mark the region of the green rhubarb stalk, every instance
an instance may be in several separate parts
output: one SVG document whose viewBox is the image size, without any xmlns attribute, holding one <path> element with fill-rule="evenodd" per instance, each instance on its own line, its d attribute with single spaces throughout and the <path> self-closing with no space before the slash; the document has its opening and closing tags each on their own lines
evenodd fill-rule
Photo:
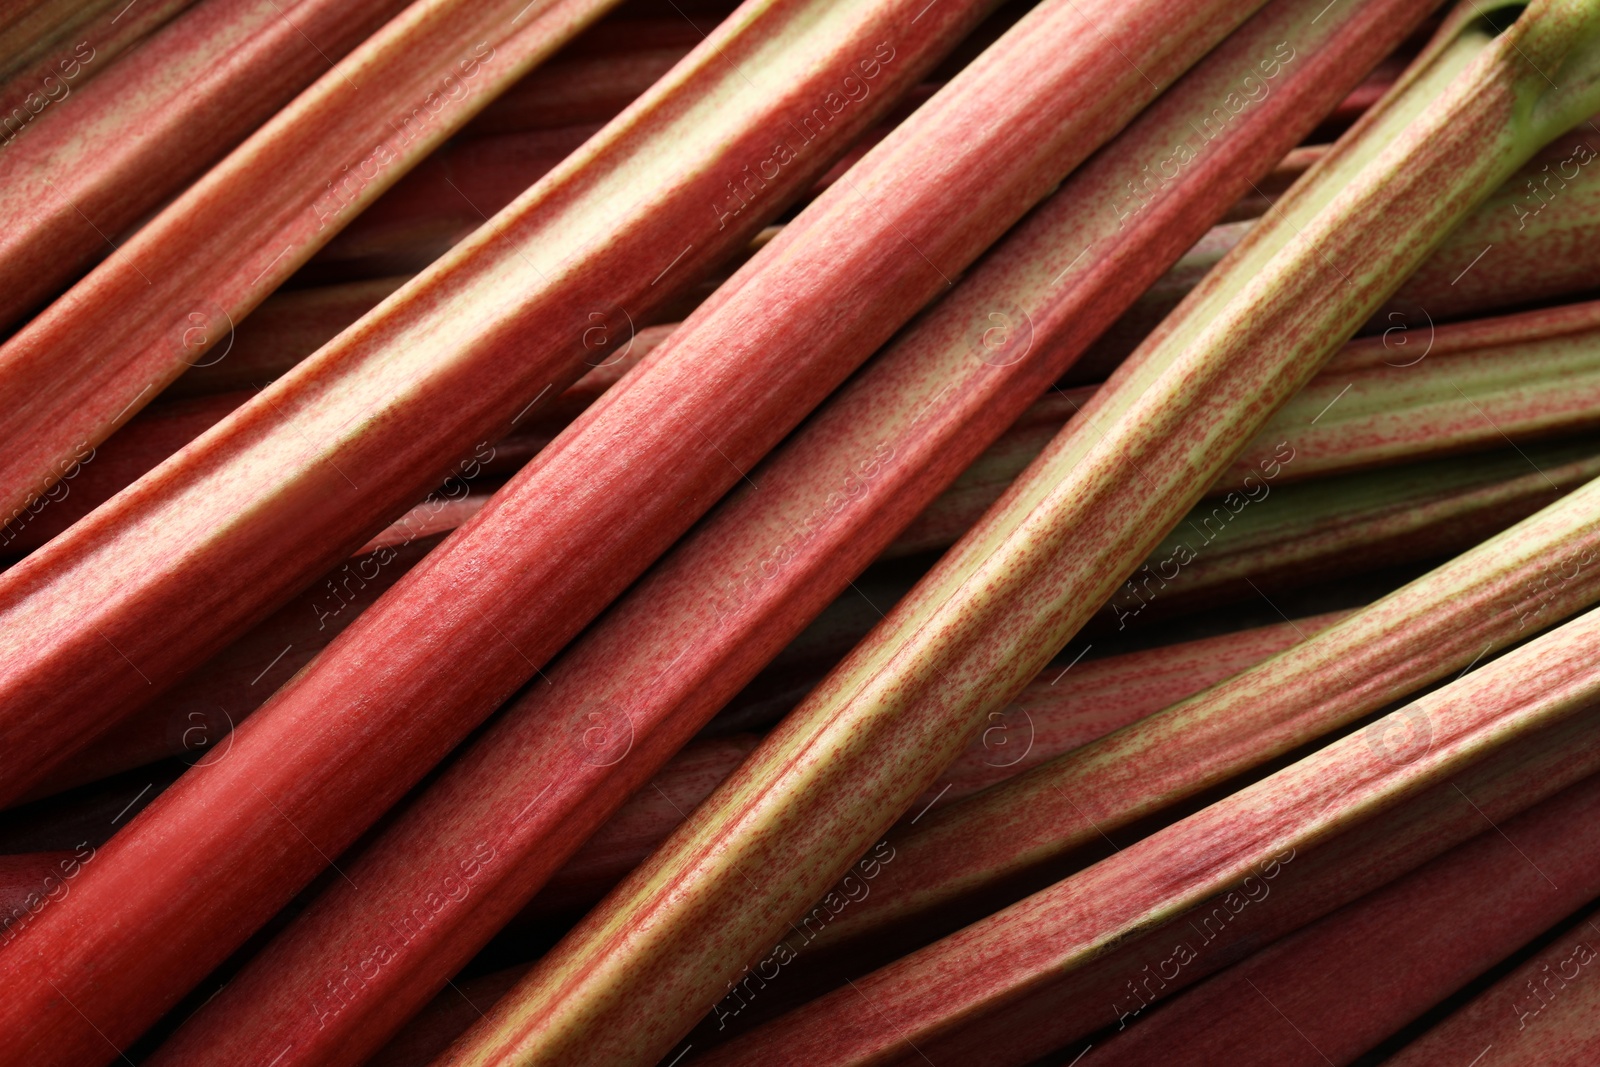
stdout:
<svg viewBox="0 0 1600 1067">
<path fill-rule="evenodd" d="M 1573 0 L 1539 0 L 1503 34 L 1471 12 L 1458 13 L 1439 43 L 1384 103 L 1362 121 L 1253 235 L 1096 399 L 1001 503 L 679 831 L 524 980 L 447 1058 L 455 1064 L 534 1063 L 629 1049 L 637 1059 L 664 1051 L 661 1039 L 714 1002 L 717 991 L 833 883 L 959 752 L 989 712 L 1003 706 L 1093 613 L 1247 442 L 1464 215 L 1544 143 L 1600 103 L 1593 81 L 1599 13 Z"/>
<path fill-rule="evenodd" d="M 1285 867 L 1356 837 L 1375 817 L 1431 789 L 1455 790 L 1476 765 L 1566 725 L 1591 733 L 1597 721 L 1586 713 L 1600 698 L 1600 611 L 1591 611 L 1275 773 L 1059 882 L 757 1030 L 748 1037 L 715 1052 L 708 1063 L 761 1062 L 780 1051 L 798 1061 L 850 1065 L 899 1063 L 912 1048 L 936 1062 L 971 1062 L 978 1048 L 990 1064 L 1021 1063 L 1089 1032 L 1095 1019 L 1127 1025 L 1149 1002 L 1130 999 L 1103 962 L 1123 947 L 1146 938 L 1164 948 L 1163 981 L 1151 997 L 1198 976 L 1205 968 L 1191 968 L 1213 933 L 1228 926 L 1247 895 L 1262 902 L 1261 886 L 1296 874 Z M 1346 848 L 1347 864 L 1370 869 L 1375 858 Z M 1127 989 L 1143 977 L 1134 966 Z M 1282 900 L 1259 908 L 1282 911 Z M 1019 1027 L 1022 1016 L 1041 1024 Z"/>
</svg>

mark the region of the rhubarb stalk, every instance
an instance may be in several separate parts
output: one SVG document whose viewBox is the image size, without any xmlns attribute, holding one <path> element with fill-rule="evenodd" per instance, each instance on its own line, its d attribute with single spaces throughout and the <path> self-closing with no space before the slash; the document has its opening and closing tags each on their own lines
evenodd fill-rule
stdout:
<svg viewBox="0 0 1600 1067">
<path fill-rule="evenodd" d="M 666 1052 L 745 962 L 758 958 L 791 921 L 825 892 L 956 755 L 989 712 L 1003 706 L 1088 618 L 1261 426 L 1470 208 L 1551 137 L 1594 109 L 1595 11 L 1571 2 L 1536 2 L 1503 34 L 1471 12 L 1456 17 L 1439 47 L 1292 192 L 1203 292 L 1121 371 L 990 515 L 645 865 L 586 919 L 450 1055 L 455 1064 L 648 1061 Z M 1533 65 L 1567 79 L 1570 91 L 1556 90 Z"/>
<path fill-rule="evenodd" d="M 1169 222 L 1193 208 L 1220 214 L 1252 173 L 1271 165 L 1291 134 L 1274 111 L 1242 129 L 1238 145 L 1208 161 L 1202 178 L 1132 228 L 1084 190 L 1117 190 L 1124 161 L 1190 132 L 1184 121 L 1207 94 L 1195 90 L 1136 124 L 1135 140 L 1110 149 L 1116 161 L 1069 180 L 1061 193 L 918 327 L 914 339 L 898 344 L 773 463 L 755 470 L 746 491 L 562 662 L 417 807 L 350 870 L 361 894 L 330 894 L 269 955 L 190 1022 L 163 1054 L 178 1062 L 229 1061 L 250 1048 L 302 1047 L 304 1021 L 293 1011 L 352 950 L 379 934 L 387 915 L 405 913 L 430 880 L 460 863 L 460 846 L 488 845 L 497 861 L 474 866 L 482 906 L 442 917 L 406 942 L 356 996 L 323 1015 L 318 1040 L 390 1025 L 385 1017 L 434 989 L 666 755 L 675 749 L 862 566 L 916 506 L 1055 376 L 1093 329 L 1094 315 L 1076 315 L 1107 293 L 1125 301 L 1138 284 L 1110 265 L 1140 256 L 1140 272 L 1149 279 L 1188 242 Z M 1225 87 L 1274 54 L 1286 111 L 1311 100 L 1332 107 L 1339 87 L 1324 80 L 1355 53 L 1375 62 L 1385 33 L 1400 33 L 1423 6 L 1352 6 L 1314 29 L 1312 3 L 1283 4 L 1195 76 L 1200 90 Z M 944 90 L 950 100 L 975 92 L 1014 101 L 1037 91 L 1042 41 L 1069 36 L 1080 23 L 1071 3 L 1042 7 Z M 1029 360 L 1027 347 L 977 349 L 992 300 L 1015 280 L 1046 293 L 1063 274 L 1052 237 L 1062 232 L 1101 242 L 1107 264 L 1074 280 L 1039 318 L 1039 357 Z M 866 177 L 853 170 L 751 262 L 752 270 L 779 252 L 793 261 L 835 205 L 897 158 L 926 108 L 865 156 Z M 568 442 L 626 411 L 663 363 L 645 365 L 568 434 Z M 754 278 L 710 314 L 698 313 L 661 350 L 668 353 L 756 286 Z M 765 334 L 759 356 L 769 391 L 789 338 Z M 644 634 L 696 633 L 696 656 L 675 656 Z M 1090 37 L 1070 66 L 1108 62 L 1123 77 L 1127 70 Z M 928 220 L 902 216 L 896 227 L 922 249 Z M 1286 32 L 1305 48 L 1304 74 L 1289 75 Z M 671 355 L 673 373 L 708 378 L 693 367 L 699 350 Z M 1020 73 L 1026 88 L 1003 93 L 991 88 Z M 1119 48 L 1139 56 L 1137 30 Z M 1085 331 L 1077 337 L 1053 329 L 1057 321 Z M 1209 219 L 1183 217 L 1192 235 Z M 927 108 L 941 116 L 944 97 L 936 96 Z M 1114 307 L 1094 309 L 1103 323 Z"/>
<path fill-rule="evenodd" d="M 729 23 L 607 129 L 435 265 L 178 455 L 0 577 L 0 646 L 8 666 L 0 691 L 0 794 L 16 796 L 46 776 L 51 761 L 145 702 L 344 558 L 439 483 L 463 457 L 514 430 L 529 408 L 625 348 L 632 326 L 759 230 L 975 20 L 981 0 L 939 6 L 908 29 L 900 29 L 899 7 L 820 11 L 757 4 Z M 774 154 L 774 129 L 790 130 L 799 151 L 747 204 L 729 186 L 735 175 Z M 860 100 L 817 118 L 812 109 L 847 76 Z"/>
<path fill-rule="evenodd" d="M 530 465 L 486 509 L 398 584 L 236 734 L 226 756 L 196 767 L 120 833 L 71 898 L 42 916 L 0 956 L 11 996 L 0 1010 L 0 1040 L 45 1064 L 136 1034 L 289 898 L 592 617 L 948 277 L 905 249 L 907 240 L 957 271 L 1154 92 L 1114 49 L 1084 47 L 1085 61 L 1065 66 L 1039 55 L 900 128 L 845 182 L 814 203 L 681 330 Z M 616 326 L 662 299 L 656 281 L 694 273 L 741 243 L 871 121 L 982 14 L 982 3 L 748 4 L 589 145 L 355 327 L 178 455 L 6 575 L 37 574 L 96 529 L 134 556 L 195 535 L 220 558 L 236 559 L 204 620 L 216 633 L 220 606 L 254 593 L 247 572 L 281 589 L 357 546 L 374 516 L 399 512 L 437 477 L 441 455 L 504 431 L 550 380 L 570 381 L 604 321 Z M 259 1054 L 283 1064 L 359 1056 L 404 1018 L 399 996 L 331 1026 L 305 1011 L 273 1021 L 296 1035 Z M 1137 54 L 1166 79 L 1205 49 L 1208 18 L 1197 12 L 1193 31 Z M 985 162 L 998 146 L 1017 146 L 1032 162 L 997 182 Z M 825 345 L 803 328 L 816 307 L 849 308 L 854 321 L 834 320 Z M 153 583 L 177 596 L 205 553 L 190 546 L 187 560 Z M 127 583 L 141 568 L 105 559 L 74 576 Z M 969 190 L 957 225 L 933 209 L 950 180 Z M 999 109 L 1019 118 L 950 152 L 949 130 L 981 130 Z M 729 181 L 774 158 L 775 162 L 738 197 Z M 362 730 L 347 731 L 328 707 L 361 708 Z M 829 276 L 863 285 L 846 297 L 811 282 Z M 94 976 L 113 964 L 125 978 L 112 990 Z M 811 300 L 775 305 L 772 294 L 804 292 Z M 209 501 L 202 515 L 183 507 L 200 493 Z"/>
</svg>

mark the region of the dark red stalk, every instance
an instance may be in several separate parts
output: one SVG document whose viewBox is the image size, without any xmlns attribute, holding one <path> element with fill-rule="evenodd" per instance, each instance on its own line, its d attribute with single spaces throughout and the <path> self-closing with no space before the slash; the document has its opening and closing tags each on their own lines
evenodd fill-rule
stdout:
<svg viewBox="0 0 1600 1067">
<path fill-rule="evenodd" d="M 1350 1062 L 1600 893 L 1600 778 L 1590 777 L 1508 821 L 1501 822 L 1415 871 L 1321 919 L 1213 977 L 1094 1050 L 1084 1060 L 1085 1067 L 1131 1067 L 1155 1064 L 1194 1067 L 1225 1062 L 1243 1067 L 1307 1067 Z M 1433 1063 L 1468 1063 L 1441 1055 Z"/>
<path fill-rule="evenodd" d="M 1600 1053 L 1600 1016 L 1594 971 L 1600 956 L 1600 912 L 1590 912 L 1558 932 L 1548 945 L 1386 1062 L 1386 1067 L 1430 1067 L 1434 1064 L 1477 1061 L 1477 1067 L 1591 1067 Z"/>
</svg>

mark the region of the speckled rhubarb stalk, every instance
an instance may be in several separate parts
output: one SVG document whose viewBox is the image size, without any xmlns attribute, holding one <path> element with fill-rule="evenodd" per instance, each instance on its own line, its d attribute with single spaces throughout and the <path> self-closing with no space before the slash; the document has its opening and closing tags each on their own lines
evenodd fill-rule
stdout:
<svg viewBox="0 0 1600 1067">
<path fill-rule="evenodd" d="M 125 231 L 218 159 L 404 6 L 402 0 L 300 0 L 287 4 L 261 0 L 202 0 L 113 63 L 97 54 L 94 39 L 75 47 L 67 68 L 81 71 L 105 61 L 107 68 L 74 92 L 38 110 L 21 126 L 5 123 L 0 153 L 0 208 L 9 222 L 0 238 L 0 326 L 11 326 L 74 279 L 84 266 L 121 248 L 111 259 L 124 272 L 136 263 L 150 274 L 146 285 L 161 284 L 161 271 L 181 269 L 181 252 L 156 262 L 122 245 Z M 0 517 L 55 478 L 46 468 L 62 448 L 34 449 L 48 428 L 20 417 L 55 380 L 47 370 L 19 383 L 1 376 L 8 441 L 14 442 L 0 471 Z M 94 330 L 108 333 L 155 313 L 171 359 L 182 359 L 189 312 L 208 313 L 198 291 L 182 308 L 141 293 L 138 302 L 118 303 L 96 318 Z M 0 372 L 18 357 L 10 344 L 0 351 Z M 107 410 L 109 416 L 132 398 L 131 393 Z M 93 350 L 104 361 L 115 345 Z M 186 235 L 192 243 L 204 229 Z"/>
<path fill-rule="evenodd" d="M 1589 126 L 1590 118 L 1544 148 L 1467 216 L 1362 329 L 1367 332 L 1422 342 L 1438 322 L 1589 291 L 1600 262 L 1600 171 L 1574 161 L 1600 154 L 1600 134 Z M 1079 382 L 1105 377 L 1148 335 L 1205 273 L 1249 231 L 1248 221 L 1218 226 L 1159 283 L 1141 297 L 1087 352 L 1069 380 Z"/>
<path fill-rule="evenodd" d="M 1063 856 L 1368 714 L 1600 599 L 1600 481 L 1596 481 L 1300 645 L 1166 710 L 962 803 L 928 814 L 913 830 L 892 838 L 898 861 L 874 887 L 873 897 L 830 926 L 822 941 L 833 943 L 910 918 L 982 887 Z M 1203 531 L 1186 541 L 1204 553 Z M 1141 591 L 1159 597 L 1159 577 Z"/>
<path fill-rule="evenodd" d="M 614 359 L 637 322 L 743 244 L 974 22 L 983 0 L 934 8 L 913 26 L 897 1 L 850 11 L 819 1 L 802 5 L 756 2 L 728 22 L 682 66 L 537 185 L 431 268 L 171 460 L 0 577 L 0 646 L 9 668 L 0 683 L 0 794 L 14 795 L 46 776 L 52 759 L 149 699 L 345 557 L 440 482 L 459 460 L 513 430 L 536 402 L 559 392 L 591 365 Z M 772 158 L 782 130 L 795 141 L 795 154 L 756 195 L 748 167 Z M 823 98 L 847 101 L 819 119 L 812 112 Z M 749 203 L 729 186 L 750 180 Z M 859 103 L 837 95 L 845 77 Z"/>
<path fill-rule="evenodd" d="M 1205 982 L 1099 1047 L 1083 1062 L 1094 1067 L 1131 1067 L 1156 1064 L 1195 1067 L 1226 1061 L 1244 1067 L 1318 1067 L 1328 1062 L 1347 1064 L 1592 899 L 1600 887 L 1600 779 L 1591 777 L 1373 893 L 1297 932 Z M 1514 1015 L 1518 1004 L 1542 1008 L 1540 998 L 1510 998 Z M 1429 1063 L 1469 1063 L 1469 1059 L 1437 1054 Z M 1579 940 L 1590 942 L 1599 931 L 1587 931 Z M 1570 938 L 1560 947 L 1570 956 Z"/>
<path fill-rule="evenodd" d="M 66 998 L 111 1036 L 136 1032 L 277 909 L 560 648 L 922 303 L 964 266 L 1156 91 L 1112 49 L 1083 46 L 1075 64 L 1034 49 L 1024 62 L 991 63 L 895 131 L 831 194 L 817 200 L 629 378 L 632 388 L 611 391 L 480 512 L 362 616 L 235 735 L 226 755 L 193 770 L 120 833 L 89 881 L 0 956 L 13 996 L 0 1016 L 1 1039 L 51 1063 L 101 1039 Z M 983 13 L 982 2 L 926 4 L 749 4 L 588 147 L 432 269 L 315 357 L 76 528 L 112 522 L 131 540 L 222 468 L 287 490 L 248 498 L 270 532 L 232 518 L 230 549 L 295 525 L 300 543 L 348 550 L 355 478 L 368 479 L 367 500 L 401 505 L 396 486 L 415 492 L 419 448 L 449 455 L 438 439 L 466 427 L 486 436 L 538 396 L 532 384 L 577 365 L 599 327 L 574 294 L 613 310 L 650 305 L 653 281 L 742 243 L 783 188 L 785 162 L 798 189 L 829 159 L 803 140 L 803 125 L 859 133 L 898 84 L 910 84 Z M 301 1011 L 231 1035 L 281 1064 L 353 1057 L 396 1022 L 400 996 L 332 1020 Z M 1145 71 L 1170 79 L 1205 46 L 1209 11 L 1195 12 L 1193 33 L 1138 49 L 1146 31 L 1128 34 Z M 311 450 L 300 434 L 326 434 L 341 426 L 343 449 L 324 446 L 313 495 L 249 460 Z M 470 301 L 497 322 L 466 321 L 463 275 L 486 281 Z M 996 150 L 1016 151 L 1017 168 L 998 182 L 987 162 Z M 328 707 L 361 708 L 362 730 L 346 730 Z M 205 477 L 179 481 L 172 469 L 205 457 Z M 108 989 L 94 978 L 113 960 L 128 980 Z M 163 505 L 132 517 L 125 512 L 149 493 Z M 547 358 L 529 356 L 528 337 L 549 337 Z M 506 229 L 538 229 L 549 243 L 507 237 Z M 601 155 L 610 140 L 633 140 L 635 152 Z M 815 330 L 817 308 L 832 315 L 824 337 Z M 240 446 L 234 465 L 206 455 Z M 269 448 L 248 448 L 258 421 Z M 721 175 L 749 183 L 743 201 Z M 318 380 L 337 366 L 338 389 Z M 300 412 L 269 417 L 290 400 Z"/>
<path fill-rule="evenodd" d="M 650 860 L 586 919 L 446 1059 L 456 1064 L 647 1060 L 663 1053 L 738 972 L 827 890 L 958 753 L 990 712 L 1004 705 L 1089 617 L 1257 431 L 1462 216 L 1552 136 L 1594 109 L 1595 11 L 1577 2 L 1539 2 L 1499 38 L 1469 12 L 1457 18 L 1440 46 L 1309 175 L 1269 226 L 1258 226 L 1209 288 L 1118 376 L 990 515 Z M 1522 56 L 1567 73 L 1576 91 L 1556 91 Z M 932 996 L 928 1011 L 942 1011 L 944 996 Z"/>
<path fill-rule="evenodd" d="M 1600 993 L 1596 992 L 1595 972 L 1600 956 L 1600 912 L 1589 912 L 1559 932 L 1548 945 L 1385 1062 L 1385 1067 L 1425 1067 L 1452 1062 L 1476 1063 L 1481 1067 L 1589 1067 L 1600 1053 Z"/>
<path fill-rule="evenodd" d="M 1584 615 L 1276 773 L 995 914 L 832 993 L 713 1053 L 707 1063 L 760 1062 L 782 1050 L 799 1061 L 849 1065 L 896 1063 L 910 1044 L 937 1062 L 981 1062 L 961 1053 L 976 1040 L 992 1041 L 1015 1024 L 1015 1015 L 1058 1003 L 1060 993 L 1116 946 L 1152 934 L 1182 942 L 1191 930 L 1178 923 L 1195 909 L 1233 893 L 1244 879 L 1272 882 L 1286 863 L 1431 787 L 1444 786 L 1488 754 L 1580 715 L 1600 698 L 1600 610 Z M 1025 1046 L 1044 1040 L 1041 1052 L 1082 1035 L 1080 1006 L 1033 1033 L 1004 1040 L 980 1061 L 993 1064 L 1026 1062 Z"/>
<path fill-rule="evenodd" d="M 607 9 L 611 0 L 494 0 L 416 0 L 293 100 L 56 302 L 0 347 L 0 434 L 17 443 L 0 462 L 0 516 L 25 505 L 179 375 L 197 362 L 225 359 L 231 328 L 350 220 L 492 99 Z M 24 259 L 0 258 L 0 272 L 22 269 Z M 507 194 L 482 214 L 497 211 L 514 197 Z"/>
<path fill-rule="evenodd" d="M 1124 168 L 1108 164 L 1067 188 L 890 353 L 770 464 L 753 472 L 740 496 L 572 651 L 420 802 L 351 869 L 361 894 L 329 894 L 254 967 L 189 1022 L 164 1055 L 186 1062 L 233 1059 L 245 1048 L 303 1047 L 299 1006 L 377 936 L 467 855 L 492 851 L 498 862 L 474 873 L 482 905 L 440 919 L 398 947 L 357 996 L 325 1015 L 319 1037 L 373 1024 L 437 988 L 589 832 L 845 585 L 911 514 L 1060 371 L 1095 325 L 1081 310 L 1138 291 L 1127 264 L 1138 261 L 1147 279 L 1188 242 L 1164 222 L 1196 210 L 1224 211 L 1252 173 L 1271 165 L 1294 132 L 1270 111 L 1198 177 L 1192 189 L 1134 228 L 1086 189 L 1116 194 Z M 1313 29 L 1313 4 L 1285 4 L 1252 26 L 1168 106 L 1110 150 L 1120 163 L 1181 139 L 1198 102 L 1253 71 L 1276 46 L 1275 75 L 1294 58 L 1283 34 L 1305 48 L 1304 75 L 1283 81 L 1285 111 L 1320 99 L 1324 110 L 1339 98 L 1324 72 L 1374 61 L 1385 44 L 1423 14 L 1424 5 L 1359 5 Z M 1071 4 L 1052 4 L 1022 24 L 927 105 L 937 117 L 946 101 L 993 94 L 1011 110 L 1048 82 L 1034 67 L 1053 40 L 1065 44 L 1082 23 Z M 857 200 L 852 186 L 875 182 L 920 139 L 926 108 L 884 141 L 750 264 L 808 255 L 820 223 Z M 1020 287 L 1050 296 L 1036 307 L 1038 357 L 1029 359 L 1029 345 L 983 344 L 993 307 Z M 738 353 L 750 374 L 758 355 L 766 388 L 801 357 L 787 336 L 740 337 L 740 345 L 772 346 Z M 647 364 L 601 404 L 599 417 L 576 424 L 571 441 L 628 411 L 638 390 L 677 391 L 650 383 L 659 363 Z M 1047 76 L 1060 79 L 1049 107 L 1071 102 L 1081 72 L 1106 61 L 1113 72 L 1126 70 L 1091 40 Z M 1062 234 L 1099 242 L 1107 264 L 1052 292 L 1066 265 L 1054 254 Z M 1147 51 L 1141 34 L 1119 16 L 1115 22 L 1141 70 L 1172 70 L 1174 54 Z M 698 313 L 660 351 L 670 352 L 752 292 L 754 280 L 709 315 Z M 902 216 L 895 229 L 938 263 L 924 221 Z M 711 380 L 694 362 L 710 359 L 693 349 L 671 355 L 671 374 Z M 643 636 L 695 633 L 692 657 Z M 632 1055 L 674 1035 L 641 1034 Z M 1009 93 L 997 86 L 1020 73 L 1025 82 Z M 728 459 L 741 468 L 744 451 L 730 447 Z M 1208 219 L 1184 218 L 1193 235 Z M 1204 31 L 1213 36 L 1227 27 L 1214 19 Z M 1115 307 L 1095 308 L 1102 323 Z"/>
<path fill-rule="evenodd" d="M 109 3 L 73 4 L 74 15 L 34 40 L 34 44 L 0 72 L 0 141 L 8 142 L 40 113 L 64 100 L 110 66 L 116 58 L 193 4 L 195 0 L 157 0 L 130 5 L 114 1 Z M 26 31 L 22 22 L 6 29 L 0 51 L 8 51 L 14 33 Z"/>
</svg>

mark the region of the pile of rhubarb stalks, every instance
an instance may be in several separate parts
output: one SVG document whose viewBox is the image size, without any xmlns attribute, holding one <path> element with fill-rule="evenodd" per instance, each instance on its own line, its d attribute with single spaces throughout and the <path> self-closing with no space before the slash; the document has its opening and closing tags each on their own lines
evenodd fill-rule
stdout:
<svg viewBox="0 0 1600 1067">
<path fill-rule="evenodd" d="M 57 1067 L 680 1065 L 1573 1065 L 1600 1064 L 1600 0 L 1007 0 L 9 0 L 0 16 L 0 1064 Z"/>
</svg>

